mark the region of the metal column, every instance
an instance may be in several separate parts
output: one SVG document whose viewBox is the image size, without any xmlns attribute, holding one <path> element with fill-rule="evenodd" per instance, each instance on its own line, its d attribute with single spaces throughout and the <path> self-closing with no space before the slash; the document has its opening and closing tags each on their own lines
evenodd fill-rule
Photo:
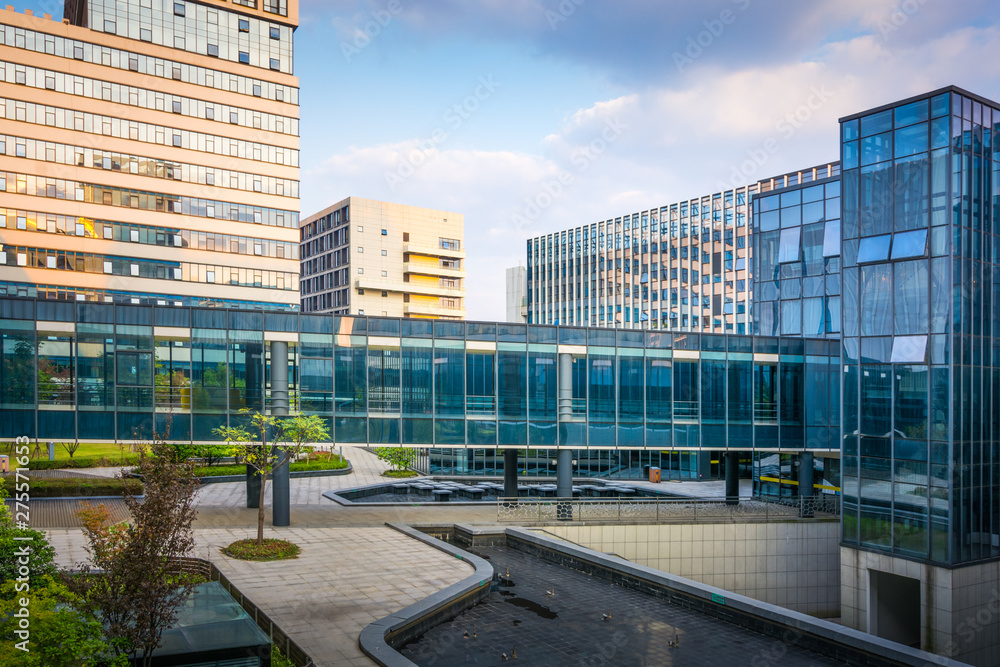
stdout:
<svg viewBox="0 0 1000 667">
<path fill-rule="evenodd" d="M 561 352 L 558 356 L 558 419 L 560 423 L 560 433 L 565 434 L 568 429 L 562 426 L 572 421 L 573 414 L 572 405 L 572 368 L 573 360 L 571 354 Z M 572 450 L 567 448 L 569 444 L 561 437 L 559 444 L 560 448 L 557 454 L 557 482 L 556 497 L 562 499 L 572 499 L 573 495 L 572 487 L 573 471 Z M 557 507 L 557 520 L 572 520 L 572 502 L 558 502 Z"/>
<path fill-rule="evenodd" d="M 504 460 L 503 464 L 504 482 L 504 496 L 508 498 L 516 498 L 518 495 L 518 483 L 517 479 L 518 473 L 518 449 L 504 449 Z"/>
<path fill-rule="evenodd" d="M 287 416 L 289 412 L 288 379 L 288 346 L 286 341 L 270 341 L 271 383 L 271 415 L 277 417 Z M 282 527 L 290 525 L 290 510 L 289 463 L 275 470 L 272 479 L 272 525 Z M 276 448 L 276 453 L 279 457 L 283 456 L 283 451 Z"/>
<path fill-rule="evenodd" d="M 725 492 L 727 505 L 739 505 L 739 452 L 729 451 L 725 453 Z"/>
</svg>

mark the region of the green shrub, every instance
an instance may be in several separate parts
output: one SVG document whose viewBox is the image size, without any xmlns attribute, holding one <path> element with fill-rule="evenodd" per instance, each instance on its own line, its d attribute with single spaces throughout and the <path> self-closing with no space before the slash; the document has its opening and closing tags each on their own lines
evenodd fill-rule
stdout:
<svg viewBox="0 0 1000 667">
<path fill-rule="evenodd" d="M 69 497 L 120 496 L 124 490 L 132 495 L 139 495 L 143 493 L 143 488 L 140 480 L 131 478 L 123 479 L 90 477 L 86 478 L 37 478 L 31 480 L 31 496 L 36 498 Z"/>
<path fill-rule="evenodd" d="M 282 539 L 265 538 L 259 546 L 253 538 L 236 541 L 222 550 L 225 555 L 242 560 L 261 561 L 270 561 L 296 558 L 301 549 L 295 544 Z"/>
</svg>

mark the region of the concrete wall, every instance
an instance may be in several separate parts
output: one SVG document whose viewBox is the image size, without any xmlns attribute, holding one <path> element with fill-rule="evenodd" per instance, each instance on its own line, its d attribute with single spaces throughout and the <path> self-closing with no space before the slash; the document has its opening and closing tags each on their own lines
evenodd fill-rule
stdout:
<svg viewBox="0 0 1000 667">
<path fill-rule="evenodd" d="M 839 524 L 835 522 L 783 523 L 604 526 L 558 526 L 545 528 L 548 532 L 604 553 L 614 553 L 633 562 L 794 610 L 822 617 L 837 617 L 840 613 Z"/>
<path fill-rule="evenodd" d="M 980 667 L 1000 665 L 1000 562 L 995 561 L 951 570 L 871 552 L 841 547 L 841 615 L 844 626 L 868 632 L 872 629 L 869 617 L 869 607 L 871 603 L 871 571 L 885 572 L 920 580 L 920 649 L 940 654 Z"/>
</svg>

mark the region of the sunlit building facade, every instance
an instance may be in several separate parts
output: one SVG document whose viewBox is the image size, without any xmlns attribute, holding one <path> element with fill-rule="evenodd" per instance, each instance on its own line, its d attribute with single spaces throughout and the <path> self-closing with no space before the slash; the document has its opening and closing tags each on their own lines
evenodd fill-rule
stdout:
<svg viewBox="0 0 1000 667">
<path fill-rule="evenodd" d="M 839 176 L 839 164 L 831 163 L 754 182 L 748 185 L 529 239 L 527 243 L 527 319 L 532 323 L 718 333 L 748 333 L 752 300 L 750 204 L 754 196 L 774 189 Z"/>
<path fill-rule="evenodd" d="M 296 1 L 198 3 L 184 0 L 69 0 L 63 21 L 0 10 L 0 270 L 0 294 L 72 301 L 214 305 L 241 308 L 298 309 L 298 83 L 293 74 L 293 33 L 298 20 Z"/>
</svg>

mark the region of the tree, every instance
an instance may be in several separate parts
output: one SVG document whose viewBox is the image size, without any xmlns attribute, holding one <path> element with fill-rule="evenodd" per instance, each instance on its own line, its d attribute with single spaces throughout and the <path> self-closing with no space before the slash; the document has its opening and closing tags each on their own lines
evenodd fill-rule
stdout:
<svg viewBox="0 0 1000 667">
<path fill-rule="evenodd" d="M 111 525 L 107 510 L 101 506 L 83 509 L 79 515 L 83 521 L 91 562 L 78 565 L 83 575 L 70 579 L 72 589 L 85 599 L 89 611 L 101 617 L 109 635 L 119 640 L 115 647 L 118 652 L 141 660 L 144 665 L 150 665 L 151 654 L 160 644 L 163 631 L 176 621 L 179 608 L 187 599 L 196 584 L 194 578 L 179 571 L 178 560 L 191 554 L 194 543 L 191 525 L 195 516 L 193 501 L 198 484 L 191 462 L 173 460 L 170 445 L 156 434 L 148 445 L 139 449 L 136 471 L 143 480 L 145 495 L 143 501 L 129 495 L 122 495 L 133 520 L 125 524 Z"/>
<path fill-rule="evenodd" d="M 32 587 L 27 597 L 31 628 L 29 651 L 25 652 L 15 648 L 0 655 L 0 667 L 88 667 L 105 666 L 128 667 L 126 657 L 120 654 L 115 657 L 113 645 L 106 637 L 101 622 L 79 610 L 82 602 L 64 585 L 48 575 Z M 20 601 L 26 594 L 15 589 L 15 582 L 9 581 L 0 588 L 0 639 L 13 647 L 18 640 L 15 631 L 18 627 L 18 618 L 13 615 L 21 608 Z"/>
<path fill-rule="evenodd" d="M 399 447 L 383 447 L 374 449 L 376 456 L 397 471 L 403 471 L 408 469 L 415 465 L 417 458 L 417 450 L 413 448 Z"/>
<path fill-rule="evenodd" d="M 283 466 L 295 459 L 307 448 L 307 444 L 329 439 L 329 433 L 323 420 L 316 416 L 275 417 L 254 412 L 242 411 L 251 414 L 249 427 L 239 426 L 220 427 L 214 430 L 215 434 L 231 446 L 233 455 L 248 465 L 261 479 L 258 507 L 257 545 L 263 544 L 264 509 L 265 491 L 268 477 Z M 283 442 L 281 449 L 268 444 L 269 437 L 272 443 Z"/>
<path fill-rule="evenodd" d="M 71 460 L 72 460 L 75 453 L 79 449 L 80 445 L 79 441 L 68 442 L 62 443 L 62 447 L 66 450 Z"/>
</svg>

